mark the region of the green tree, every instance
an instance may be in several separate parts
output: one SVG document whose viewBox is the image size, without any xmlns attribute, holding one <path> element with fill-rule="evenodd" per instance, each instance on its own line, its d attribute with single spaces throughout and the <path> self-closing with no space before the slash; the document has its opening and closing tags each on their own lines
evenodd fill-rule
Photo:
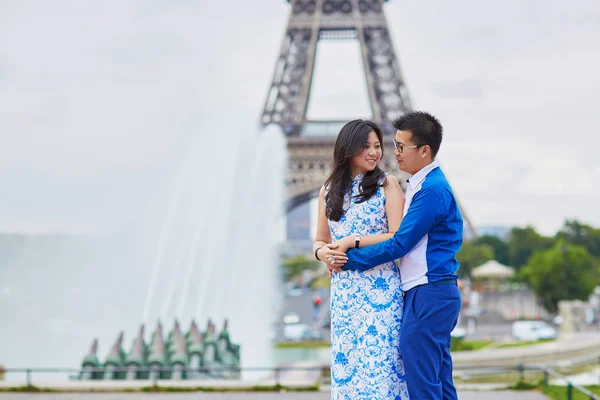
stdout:
<svg viewBox="0 0 600 400">
<path fill-rule="evenodd" d="M 508 246 L 507 242 L 495 236 L 484 235 L 476 239 L 475 244 L 478 245 L 490 245 L 493 249 L 494 255 L 494 259 L 499 262 L 505 265 L 509 265 L 510 263 Z"/>
<path fill-rule="evenodd" d="M 470 276 L 472 269 L 490 260 L 494 259 L 494 250 L 491 246 L 486 244 L 482 245 L 478 245 L 471 241 L 464 241 L 461 248 L 458 252 L 456 257 L 460 264 L 459 273 L 462 277 Z"/>
<path fill-rule="evenodd" d="M 533 227 L 529 226 L 525 228 L 516 227 L 511 230 L 508 237 L 508 241 L 509 265 L 513 267 L 518 271 L 522 267 L 527 264 L 530 257 L 537 250 L 543 250 L 551 248 L 555 238 L 544 237 L 537 233 Z"/>
<path fill-rule="evenodd" d="M 568 219 L 561 230 L 557 233 L 556 238 L 558 239 L 562 239 L 571 244 L 579 245 L 584 247 L 588 250 L 590 254 L 596 257 L 600 257 L 600 229 L 595 228 L 581 223 L 575 220 L 569 221 Z"/>
<path fill-rule="evenodd" d="M 287 282 L 294 277 L 298 275 L 303 271 L 307 269 L 314 270 L 318 269 L 320 262 L 304 255 L 298 255 L 293 257 L 287 258 L 283 260 L 283 264 L 285 273 L 285 278 Z"/>
<path fill-rule="evenodd" d="M 519 276 L 527 282 L 537 296 L 543 300 L 544 307 L 550 312 L 557 312 L 558 300 L 586 299 L 598 282 L 598 267 L 596 261 L 584 247 L 576 245 L 570 245 L 559 239 L 551 249 L 535 251 L 528 263 L 519 272 Z"/>
</svg>

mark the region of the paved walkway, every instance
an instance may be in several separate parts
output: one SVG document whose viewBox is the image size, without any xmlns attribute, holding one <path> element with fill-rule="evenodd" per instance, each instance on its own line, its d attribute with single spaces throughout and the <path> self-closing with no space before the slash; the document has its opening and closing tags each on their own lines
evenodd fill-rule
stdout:
<svg viewBox="0 0 600 400">
<path fill-rule="evenodd" d="M 596 359 L 600 354 L 600 333 L 593 331 L 588 332 L 579 332 L 562 335 L 555 341 L 526 346 L 503 348 L 486 348 L 476 351 L 468 351 L 452 353 L 454 371 L 466 368 L 470 368 L 498 366 L 514 366 L 521 363 L 526 364 L 541 364 L 550 365 L 578 358 Z"/>
<path fill-rule="evenodd" d="M 124 394 L 119 393 L 105 394 L 84 394 L 80 393 L 66 394 L 30 394 L 8 393 L 0 393 L 0 400 L 80 400 L 164 400 L 167 398 L 170 400 L 201 400 L 329 400 L 331 395 L 327 392 L 299 393 L 186 393 Z M 495 391 L 493 392 L 463 392 L 459 393 L 459 400 L 503 400 L 513 398 L 521 400 L 547 400 L 547 397 L 537 392 L 523 392 Z"/>
</svg>

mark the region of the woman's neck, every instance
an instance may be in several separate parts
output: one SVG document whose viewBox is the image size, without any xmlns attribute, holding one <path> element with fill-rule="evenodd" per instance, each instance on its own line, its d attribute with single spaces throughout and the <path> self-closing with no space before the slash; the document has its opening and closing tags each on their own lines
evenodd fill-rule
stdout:
<svg viewBox="0 0 600 400">
<path fill-rule="evenodd" d="M 359 169 L 352 168 L 351 171 L 352 178 L 354 178 L 358 175 L 365 174 L 367 171 Z"/>
</svg>

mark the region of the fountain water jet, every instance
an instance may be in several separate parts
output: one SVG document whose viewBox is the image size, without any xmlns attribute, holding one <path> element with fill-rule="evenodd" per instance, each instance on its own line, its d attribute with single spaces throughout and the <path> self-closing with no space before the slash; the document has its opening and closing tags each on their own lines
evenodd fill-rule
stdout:
<svg viewBox="0 0 600 400">
<path fill-rule="evenodd" d="M 150 192 L 127 221 L 115 221 L 116 228 L 110 235 L 53 237 L 29 239 L 11 268 L 1 273 L 4 286 L 13 288 L 11 294 L 0 303 L 4 323 L 0 327 L 6 340 L 0 344 L 4 364 L 19 367 L 77 367 L 92 338 L 98 338 L 98 354 L 107 354 L 117 332 L 124 331 L 128 343 L 135 338 L 141 323 L 153 327 L 158 320 L 170 326 L 176 318 L 185 327 L 194 319 L 203 327 L 209 316 L 216 321 L 228 320 L 232 341 L 241 345 L 242 366 L 269 366 L 273 327 L 278 306 L 276 240 L 284 240 L 273 231 L 283 214 L 285 155 L 285 139 L 276 128 L 250 134 L 239 127 L 253 125 L 232 119 L 233 127 L 218 126 L 200 130 L 196 145 L 191 146 L 169 189 L 164 187 L 164 176 L 157 178 L 156 190 Z M 216 249 L 213 256 L 208 253 L 209 245 Z M 137 182 L 131 182 L 133 191 Z M 182 260 L 177 272 L 178 259 Z"/>
<path fill-rule="evenodd" d="M 230 333 L 241 346 L 241 366 L 265 366 L 271 363 L 271 346 L 278 301 L 277 287 L 278 277 L 275 247 L 277 240 L 276 228 L 279 218 L 283 215 L 284 203 L 285 140 L 277 128 L 271 127 L 257 135 L 242 136 L 234 139 L 237 146 L 227 153 L 227 162 L 223 158 L 223 154 L 202 142 L 191 149 L 190 161 L 182 172 L 183 181 L 182 190 L 175 193 L 180 204 L 175 215 L 170 215 L 170 239 L 164 241 L 163 261 L 176 260 L 184 253 L 186 259 L 184 273 L 180 275 L 178 263 L 171 263 L 173 269 L 169 270 L 166 264 L 159 269 L 158 280 L 167 284 L 156 286 L 155 294 L 163 297 L 163 307 L 157 317 L 167 321 L 176 319 L 185 324 L 195 319 L 201 322 L 209 316 L 217 320 L 230 319 Z M 174 315 L 168 306 L 175 299 L 179 300 Z"/>
</svg>

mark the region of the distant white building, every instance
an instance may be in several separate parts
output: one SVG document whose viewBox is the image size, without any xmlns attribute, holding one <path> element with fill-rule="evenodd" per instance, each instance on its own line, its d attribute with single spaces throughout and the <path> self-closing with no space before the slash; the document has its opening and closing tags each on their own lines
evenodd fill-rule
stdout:
<svg viewBox="0 0 600 400">
<path fill-rule="evenodd" d="M 495 260 L 490 260 L 479 266 L 474 268 L 471 272 L 472 278 L 479 279 L 499 280 L 503 280 L 508 279 L 513 277 L 515 273 L 514 268 L 504 265 Z"/>
</svg>

